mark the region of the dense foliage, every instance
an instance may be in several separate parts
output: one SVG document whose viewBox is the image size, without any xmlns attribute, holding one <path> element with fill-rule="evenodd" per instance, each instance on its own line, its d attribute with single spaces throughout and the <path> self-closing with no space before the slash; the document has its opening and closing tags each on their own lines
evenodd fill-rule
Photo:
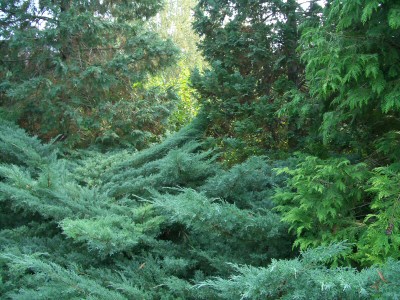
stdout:
<svg viewBox="0 0 400 300">
<path fill-rule="evenodd" d="M 54 146 L 40 144 L 36 139 L 27 137 L 24 132 L 7 123 L 2 122 L 0 134 L 2 157 L 0 191 L 2 221 L 1 234 L 1 292 L 6 298 L 31 297 L 53 297 L 69 299 L 76 297 L 87 297 L 121 299 L 138 297 L 148 299 L 159 298 L 191 297 L 197 293 L 189 289 L 191 280 L 199 280 L 217 275 L 222 276 L 229 274 L 230 266 L 224 263 L 228 261 L 239 264 L 264 265 L 273 258 L 286 257 L 290 249 L 290 239 L 285 225 L 280 222 L 278 215 L 260 205 L 257 210 L 246 207 L 241 208 L 233 203 L 234 199 L 218 200 L 207 194 L 227 194 L 221 187 L 217 193 L 211 183 L 224 182 L 226 175 L 215 162 L 216 158 L 212 151 L 200 151 L 202 145 L 194 141 L 202 125 L 199 121 L 157 146 L 138 153 L 120 152 L 112 154 L 86 153 L 76 153 L 73 160 L 68 157 L 58 158 Z M 261 161 L 264 166 L 249 163 L 245 171 L 254 176 L 270 172 L 271 167 Z M 264 190 L 273 187 L 266 176 L 256 182 L 248 181 L 255 189 Z M 247 199 L 256 203 L 263 200 L 256 194 L 248 194 Z M 235 175 L 240 169 L 230 171 Z"/>
<path fill-rule="evenodd" d="M 170 41 L 163 40 L 155 33 L 147 29 L 146 21 L 161 9 L 161 3 L 157 1 L 82 1 L 78 0 L 36 1 L 6 1 L 0 1 L 0 21 L 1 54 L 0 67 L 0 100 L 1 112 L 18 121 L 23 127 L 45 139 L 53 138 L 58 135 L 74 146 L 87 146 L 96 142 L 103 145 L 128 144 L 141 148 L 156 140 L 165 132 L 165 123 L 177 101 L 177 97 L 173 91 L 154 87 L 150 89 L 143 88 L 143 82 L 152 74 L 176 61 L 177 49 Z"/>
<path fill-rule="evenodd" d="M 311 0 L 307 8 L 293 0 L 200 0 L 196 6 L 194 28 L 200 34 L 199 47 L 208 63 L 208 69 L 194 71 L 190 79 L 201 107 L 198 115 L 185 127 L 158 143 L 138 152 L 166 128 L 164 121 L 170 113 L 166 107 L 175 97 L 153 83 L 163 82 L 163 75 L 182 69 L 179 65 L 167 72 L 147 78 L 163 65 L 172 64 L 175 50 L 147 30 L 144 22 L 161 7 L 154 1 L 124 2 L 64 1 L 58 2 L 1 2 L 2 39 L 0 145 L 0 299 L 15 299 L 400 299 L 400 293 L 400 68 L 400 8 L 396 0 L 329 0 L 322 6 Z M 45 143 L 3 117 L 13 110 L 20 124 L 47 139 L 69 128 L 69 144 L 57 138 Z M 82 111 L 82 120 L 100 120 L 114 138 L 109 138 L 95 126 L 79 127 L 70 111 Z M 101 141 L 112 149 L 100 152 L 93 147 L 77 150 L 70 147 L 75 138 L 88 145 Z M 39 111 L 56 108 L 69 121 L 47 132 L 45 128 L 62 115 Z M 188 115 L 184 108 L 174 112 L 176 128 L 181 126 Z M 125 51 L 98 52 L 96 47 L 111 45 L 113 40 Z M 86 96 L 92 96 L 98 101 L 82 106 L 71 100 Z M 32 66 L 30 62 L 44 62 L 42 55 L 50 56 L 49 65 Z M 69 24 L 86 24 L 83 29 L 62 25 L 64 16 Z M 136 146 L 120 150 L 122 144 Z M 132 57 L 142 50 L 143 58 Z M 124 29 L 132 33 L 125 40 Z"/>
<path fill-rule="evenodd" d="M 304 250 L 311 246 L 325 245 L 343 240 L 355 243 L 354 252 L 346 258 L 357 266 L 384 262 L 389 257 L 398 258 L 400 237 L 397 219 L 398 209 L 399 142 L 400 116 L 399 101 L 400 73 L 398 69 L 400 54 L 400 36 L 398 18 L 399 6 L 393 1 L 328 1 L 324 9 L 312 0 L 307 9 L 293 1 L 203 1 L 197 5 L 195 28 L 205 38 L 200 47 L 212 66 L 202 74 L 194 73 L 193 78 L 211 122 L 207 129 L 217 145 L 223 145 L 225 163 L 241 161 L 254 153 L 267 154 L 271 157 L 286 157 L 297 151 L 298 164 L 294 167 L 279 168 L 279 173 L 289 174 L 287 184 L 281 189 L 276 189 L 274 198 L 276 209 L 297 237 L 295 244 Z"/>
<path fill-rule="evenodd" d="M 275 114 L 279 107 L 280 98 L 289 88 L 302 86 L 302 66 L 295 50 L 298 44 L 298 24 L 300 19 L 306 18 L 304 11 L 299 11 L 296 1 L 249 1 L 245 0 L 225 1 L 205 1 L 200 1 L 196 9 L 196 19 L 193 26 L 203 39 L 200 48 L 212 67 L 201 74 L 194 72 L 192 78 L 193 84 L 201 95 L 201 102 L 208 113 L 211 123 L 207 132 L 216 139 L 216 143 L 226 149 L 227 159 L 233 162 L 240 161 L 253 154 L 260 154 L 260 149 L 287 149 L 289 143 L 294 142 L 290 138 L 287 128 L 287 118 L 276 118 Z"/>
<path fill-rule="evenodd" d="M 345 1 L 331 1 L 319 25 L 305 29 L 302 36 L 300 46 L 306 67 L 306 78 L 309 86 L 308 95 L 303 95 L 296 106 L 303 109 L 309 120 L 314 116 L 312 128 L 318 128 L 318 132 L 310 129 L 313 140 L 307 139 L 312 146 L 307 150 L 321 158 L 307 157 L 293 172 L 293 178 L 287 187 L 288 191 L 276 196 L 283 205 L 284 218 L 296 228 L 299 237 L 298 242 L 304 249 L 309 242 L 319 244 L 345 238 L 356 243 L 353 258 L 360 265 L 384 262 L 389 256 L 398 259 L 400 235 L 400 228 L 395 216 L 398 212 L 398 189 L 399 159 L 398 152 L 400 116 L 399 103 L 400 73 L 397 69 L 400 52 L 399 44 L 400 40 L 399 23 L 392 19 L 399 9 L 395 1 L 388 1 L 383 4 L 373 1 Z M 310 217 L 300 220 L 293 215 L 302 213 Z M 325 224 L 318 231 L 314 229 L 321 221 Z"/>
<path fill-rule="evenodd" d="M 131 153 L 127 151 L 107 154 L 80 152 L 61 158 L 54 145 L 43 145 L 13 125 L 2 121 L 0 128 L 2 163 L 0 170 L 1 211 L 0 252 L 0 295 L 5 299 L 81 299 L 258 299 L 284 297 L 292 298 L 301 297 L 317 298 L 323 293 L 328 298 L 380 295 L 387 298 L 398 293 L 398 262 L 390 262 L 382 268 L 375 267 L 361 272 L 348 268 L 325 269 L 324 264 L 348 253 L 350 245 L 341 243 L 303 253 L 302 257 L 289 260 L 275 260 L 290 257 L 292 239 L 287 233 L 287 228 L 278 215 L 269 209 L 272 204 L 269 196 L 275 186 L 282 186 L 286 177 L 272 175 L 271 164 L 260 158 L 254 158 L 225 172 L 217 163 L 212 151 L 201 151 L 201 144 L 193 141 L 204 128 L 203 122 L 198 120 L 190 126 L 184 129 L 161 144 L 141 152 Z M 292 165 L 294 162 L 276 162 L 277 165 Z"/>
<path fill-rule="evenodd" d="M 191 85 L 190 78 L 191 69 L 196 68 L 202 69 L 206 63 L 196 45 L 201 41 L 199 37 L 194 31 L 192 27 L 193 15 L 192 10 L 198 0 L 166 0 L 163 10 L 150 20 L 150 27 L 163 37 L 171 39 L 181 51 L 179 61 L 174 65 L 164 70 L 151 78 L 146 85 L 163 85 L 164 88 L 173 87 L 176 91 L 179 97 L 179 101 L 176 106 L 168 121 L 168 129 L 172 131 L 176 131 L 193 120 L 198 112 L 199 108 L 195 95 L 195 91 Z"/>
</svg>

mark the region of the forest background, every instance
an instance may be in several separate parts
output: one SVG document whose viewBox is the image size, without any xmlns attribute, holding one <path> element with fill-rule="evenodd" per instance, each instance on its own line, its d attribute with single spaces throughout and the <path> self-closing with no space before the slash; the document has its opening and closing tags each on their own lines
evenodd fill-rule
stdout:
<svg viewBox="0 0 400 300">
<path fill-rule="evenodd" d="M 118 0 L 0 0 L 0 299 L 7 299 L 396 299 L 400 298 L 400 7 L 396 0 L 338 0 L 297 2 L 293 0 L 169 0 L 164 3 L 153 0 L 130 1 Z"/>
</svg>

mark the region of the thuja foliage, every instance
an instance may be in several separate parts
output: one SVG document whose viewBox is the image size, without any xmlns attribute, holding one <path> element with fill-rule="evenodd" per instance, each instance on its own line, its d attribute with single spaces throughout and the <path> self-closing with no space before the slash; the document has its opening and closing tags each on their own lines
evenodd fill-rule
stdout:
<svg viewBox="0 0 400 300">
<path fill-rule="evenodd" d="M 306 79 L 309 85 L 308 94 L 298 92 L 298 98 L 294 97 L 295 104 L 288 102 L 286 114 L 300 115 L 299 108 L 304 109 L 302 119 L 308 121 L 310 134 L 308 149 L 314 156 L 304 156 L 303 161 L 295 168 L 280 171 L 292 174 L 287 187 L 277 192 L 276 199 L 284 218 L 298 234 L 296 244 L 304 249 L 309 245 L 325 244 L 345 238 L 357 244 L 351 257 L 359 264 L 364 265 L 384 262 L 389 256 L 398 260 L 399 244 L 399 226 L 394 215 L 398 209 L 399 193 L 398 189 L 399 161 L 398 151 L 399 139 L 398 133 L 399 125 L 398 91 L 400 74 L 397 69 L 400 52 L 398 24 L 392 19 L 399 7 L 393 0 L 382 5 L 375 1 L 331 1 L 318 25 L 305 28 L 300 41 L 301 56 L 306 64 Z M 307 126 L 307 122 L 301 122 L 302 126 Z"/>
<path fill-rule="evenodd" d="M 365 205 L 365 186 L 367 173 L 365 164 L 352 165 L 347 159 L 337 159 L 321 160 L 316 157 L 307 156 L 293 171 L 287 168 L 278 170 L 281 172 L 288 172 L 291 176 L 286 187 L 276 193 L 274 197 L 279 204 L 276 209 L 282 212 L 283 220 L 291 224 L 291 229 L 295 230 L 298 238 L 295 244 L 306 250 L 310 245 L 328 244 L 335 238 L 337 242 L 346 239 L 353 243 L 366 225 L 361 222 L 367 215 L 362 209 Z M 318 227 L 318 231 L 312 231 L 314 227 Z"/>
<path fill-rule="evenodd" d="M 362 264 L 381 263 L 389 257 L 399 259 L 399 234 L 397 229 L 399 225 L 395 216 L 398 212 L 399 208 L 398 200 L 399 194 L 398 182 L 399 178 L 399 164 L 376 168 L 369 172 L 365 163 L 351 164 L 348 159 L 340 158 L 323 160 L 309 156 L 294 169 L 282 168 L 278 172 L 286 172 L 291 175 L 287 187 L 277 190 L 274 198 L 279 205 L 275 209 L 282 213 L 282 219 L 291 224 L 291 229 L 296 232 L 297 238 L 295 244 L 304 249 L 310 246 L 325 245 L 335 241 L 347 240 L 353 242 L 357 245 L 355 253 L 347 256 Z"/>
<path fill-rule="evenodd" d="M 375 147 L 370 144 L 376 144 L 376 140 L 386 134 L 398 130 L 399 106 L 399 87 L 398 82 L 400 74 L 398 69 L 399 55 L 398 43 L 400 38 L 398 21 L 393 21 L 398 11 L 397 1 L 387 1 L 383 6 L 377 1 L 367 0 L 362 2 L 354 1 L 347 1 L 343 3 L 339 1 L 332 1 L 320 26 L 311 27 L 305 30 L 302 36 L 301 44 L 304 48 L 302 56 L 306 64 L 306 74 L 310 87 L 310 93 L 322 103 L 320 107 L 323 118 L 320 127 L 325 142 L 352 149 L 356 148 Z"/>
</svg>

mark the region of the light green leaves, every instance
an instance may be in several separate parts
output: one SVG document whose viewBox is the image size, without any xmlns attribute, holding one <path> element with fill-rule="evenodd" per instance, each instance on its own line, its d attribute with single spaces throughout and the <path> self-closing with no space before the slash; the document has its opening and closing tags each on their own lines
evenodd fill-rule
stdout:
<svg viewBox="0 0 400 300">
<path fill-rule="evenodd" d="M 374 197 L 371 206 L 375 213 L 366 218 L 366 222 L 372 223 L 367 229 L 365 235 L 360 244 L 360 248 L 367 253 L 365 260 L 369 263 L 381 263 L 389 256 L 395 258 L 400 257 L 398 250 L 400 246 L 400 221 L 397 219 L 400 214 L 400 187 L 398 183 L 400 182 L 400 167 L 397 163 L 390 166 L 375 168 L 372 176 L 369 181 L 370 185 L 369 191 L 373 193 Z"/>
<path fill-rule="evenodd" d="M 367 0 L 366 3 L 366 4 L 363 10 L 361 18 L 362 22 L 365 23 L 371 18 L 372 14 L 378 10 L 383 5 L 385 1 L 379 0 Z"/>
<path fill-rule="evenodd" d="M 287 188 L 278 189 L 274 199 L 278 205 L 276 209 L 283 213 L 283 220 L 291 225 L 291 230 L 296 230 L 297 238 L 295 244 L 299 245 L 301 249 L 305 249 L 310 245 L 320 245 L 343 239 L 354 241 L 357 229 L 351 229 L 357 219 L 353 210 L 363 199 L 364 192 L 362 187 L 368 175 L 368 171 L 365 164 L 352 165 L 349 160 L 342 158 L 323 160 L 308 155 L 294 170 L 280 170 L 291 174 Z"/>
<path fill-rule="evenodd" d="M 390 9 L 388 16 L 389 26 L 393 29 L 399 29 L 400 27 L 400 6 L 398 5 Z"/>
<path fill-rule="evenodd" d="M 388 113 L 391 111 L 400 111 L 400 84 L 399 86 L 398 84 L 394 86 L 390 92 L 386 94 L 384 98 L 384 102 L 382 104 L 382 110 L 384 113 Z"/>
</svg>

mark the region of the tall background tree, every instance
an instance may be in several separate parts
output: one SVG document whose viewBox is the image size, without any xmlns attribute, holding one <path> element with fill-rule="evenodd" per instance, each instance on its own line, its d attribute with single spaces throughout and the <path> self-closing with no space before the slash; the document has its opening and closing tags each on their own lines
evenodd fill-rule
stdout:
<svg viewBox="0 0 400 300">
<path fill-rule="evenodd" d="M 400 172 L 399 159 L 400 131 L 400 9 L 397 1 L 329 1 L 320 22 L 306 28 L 303 32 L 299 48 L 305 65 L 308 90 L 287 106 L 286 114 L 301 115 L 314 124 L 308 135 L 318 138 L 309 139 L 311 145 L 304 150 L 313 156 L 305 159 L 295 170 L 289 171 L 293 177 L 284 193 L 278 193 L 278 199 L 284 205 L 280 208 L 284 213 L 284 217 L 297 230 L 298 244 L 305 248 L 310 244 L 317 245 L 345 239 L 355 243 L 354 252 L 350 257 L 358 264 L 366 265 L 383 262 L 389 257 L 399 258 L 400 234 L 400 223 L 396 217 L 400 212 L 398 183 Z"/>
<path fill-rule="evenodd" d="M 296 51 L 299 37 L 299 24 L 307 17 L 307 13 L 294 1 L 249 1 L 245 0 L 223 1 L 212 1 L 202 0 L 196 7 L 194 27 L 203 39 L 199 46 L 211 67 L 203 73 L 198 72 L 193 74 L 193 82 L 201 97 L 203 105 L 208 112 L 211 123 L 208 133 L 217 138 L 218 143 L 232 149 L 232 160 L 239 159 L 258 152 L 257 148 L 268 149 L 287 149 L 288 140 L 287 119 L 275 117 L 281 96 L 291 88 L 300 88 L 304 82 L 303 69 Z M 248 153 L 242 150 L 247 149 Z"/>
<path fill-rule="evenodd" d="M 74 145 L 87 145 L 94 142 L 109 143 L 129 143 L 141 148 L 164 131 L 164 124 L 173 107 L 176 96 L 172 91 L 155 88 L 145 90 L 142 84 L 150 75 L 175 62 L 177 50 L 172 44 L 146 28 L 145 23 L 161 9 L 162 3 L 158 1 L 111 1 L 59 0 L 53 1 L 0 1 L 1 38 L 0 85 L 0 101 L 2 113 L 12 114 L 22 126 L 45 139 L 52 138 L 60 134 Z"/>
</svg>

